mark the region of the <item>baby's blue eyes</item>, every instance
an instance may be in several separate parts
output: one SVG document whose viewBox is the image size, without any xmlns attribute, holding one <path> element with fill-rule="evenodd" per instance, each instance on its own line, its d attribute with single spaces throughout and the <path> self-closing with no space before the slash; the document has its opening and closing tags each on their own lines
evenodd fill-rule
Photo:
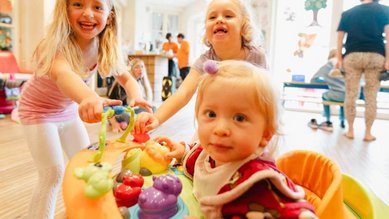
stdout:
<svg viewBox="0 0 389 219">
<path fill-rule="evenodd" d="M 247 117 L 245 115 L 241 114 L 238 114 L 234 115 L 232 119 L 235 121 L 240 122 L 242 122 L 247 121 Z M 216 114 L 214 111 L 207 111 L 206 114 L 207 117 L 210 118 L 216 118 L 217 115 Z"/>
<path fill-rule="evenodd" d="M 233 119 L 236 121 L 241 122 L 248 120 L 246 118 L 246 116 L 239 114 L 237 115 L 235 115 Z"/>
<path fill-rule="evenodd" d="M 216 113 L 212 111 L 208 111 L 207 113 L 206 111 L 206 115 L 210 118 L 212 118 L 216 117 Z"/>
</svg>

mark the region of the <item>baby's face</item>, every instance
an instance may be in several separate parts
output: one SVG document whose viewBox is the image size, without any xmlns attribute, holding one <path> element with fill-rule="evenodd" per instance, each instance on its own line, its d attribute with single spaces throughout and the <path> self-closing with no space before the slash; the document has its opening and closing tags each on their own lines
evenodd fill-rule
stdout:
<svg viewBox="0 0 389 219">
<path fill-rule="evenodd" d="M 237 86 L 233 86 L 233 81 L 222 80 L 215 81 L 207 87 L 197 113 L 199 139 L 202 146 L 216 162 L 216 166 L 228 162 L 242 160 L 254 153 L 260 146 L 265 146 L 266 139 L 263 137 L 266 127 L 266 121 L 263 115 L 259 111 L 256 106 L 256 101 L 254 95 L 247 89 Z"/>
</svg>

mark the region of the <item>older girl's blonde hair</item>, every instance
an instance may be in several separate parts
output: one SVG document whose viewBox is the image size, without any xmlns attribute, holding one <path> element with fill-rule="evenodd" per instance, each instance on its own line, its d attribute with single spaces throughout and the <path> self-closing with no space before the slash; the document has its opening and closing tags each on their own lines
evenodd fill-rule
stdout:
<svg viewBox="0 0 389 219">
<path fill-rule="evenodd" d="M 53 62 L 57 55 L 60 54 L 68 61 L 73 71 L 82 76 L 86 75 L 89 69 L 83 65 L 82 52 L 76 41 L 68 19 L 68 0 L 57 0 L 54 11 L 52 23 L 49 26 L 47 33 L 34 52 L 32 59 L 35 69 L 36 75 L 41 76 L 50 72 Z M 106 0 L 110 10 L 109 21 L 103 31 L 98 36 L 98 71 L 101 76 L 105 77 L 115 73 L 117 75 L 127 70 L 120 45 L 118 31 L 118 24 L 115 6 L 113 0 Z"/>
<path fill-rule="evenodd" d="M 243 19 L 241 29 L 241 35 L 242 47 L 246 47 L 259 46 L 260 44 L 261 35 L 260 34 L 257 27 L 254 25 L 253 20 L 252 12 L 248 4 L 243 0 L 230 0 L 231 2 L 237 6 L 240 10 L 240 15 L 241 15 Z M 203 37 L 203 42 L 206 46 L 211 47 L 212 47 L 207 38 L 205 33 Z M 209 11 L 210 5 L 216 0 L 213 0 L 209 2 L 208 7 L 206 14 L 205 22 L 206 22 Z"/>
<path fill-rule="evenodd" d="M 226 60 L 218 63 L 218 71 L 214 74 L 205 73 L 198 87 L 198 93 L 195 105 L 195 114 L 197 119 L 199 108 L 202 102 L 204 95 L 207 91 L 207 88 L 212 84 L 221 81 L 225 81 L 229 82 L 231 86 L 224 89 L 233 89 L 237 92 L 243 92 L 248 95 L 253 95 L 256 100 L 256 105 L 258 112 L 264 116 L 266 126 L 265 130 L 272 135 L 279 135 L 279 120 L 278 115 L 279 111 L 278 108 L 279 102 L 273 84 L 267 75 L 268 73 L 265 69 L 259 68 L 248 62 L 235 60 Z M 224 95 L 222 90 L 219 95 Z M 239 100 L 236 100 L 237 104 L 239 104 Z M 270 151 L 274 152 L 275 148 Z"/>
</svg>

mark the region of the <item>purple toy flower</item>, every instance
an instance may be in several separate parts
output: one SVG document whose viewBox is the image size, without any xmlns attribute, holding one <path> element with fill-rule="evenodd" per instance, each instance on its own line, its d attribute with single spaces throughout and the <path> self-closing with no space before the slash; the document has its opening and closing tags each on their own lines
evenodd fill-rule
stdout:
<svg viewBox="0 0 389 219">
<path fill-rule="evenodd" d="M 203 69 L 204 71 L 212 75 L 216 73 L 218 70 L 218 66 L 216 61 L 210 60 L 208 60 L 204 62 Z"/>
</svg>

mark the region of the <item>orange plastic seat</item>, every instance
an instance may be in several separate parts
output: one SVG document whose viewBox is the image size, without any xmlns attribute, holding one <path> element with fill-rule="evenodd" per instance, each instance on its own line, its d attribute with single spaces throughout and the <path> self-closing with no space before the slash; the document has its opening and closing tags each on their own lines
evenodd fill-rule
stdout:
<svg viewBox="0 0 389 219">
<path fill-rule="evenodd" d="M 322 154 L 310 151 L 296 150 L 297 151 L 292 151 L 280 156 L 277 160 L 277 166 L 282 171 L 295 183 L 303 187 L 306 193 L 306 199 L 316 208 L 316 213 L 320 219 L 330 219 L 355 218 L 346 208 L 343 202 L 342 179 L 342 174 L 337 164 Z"/>
</svg>

